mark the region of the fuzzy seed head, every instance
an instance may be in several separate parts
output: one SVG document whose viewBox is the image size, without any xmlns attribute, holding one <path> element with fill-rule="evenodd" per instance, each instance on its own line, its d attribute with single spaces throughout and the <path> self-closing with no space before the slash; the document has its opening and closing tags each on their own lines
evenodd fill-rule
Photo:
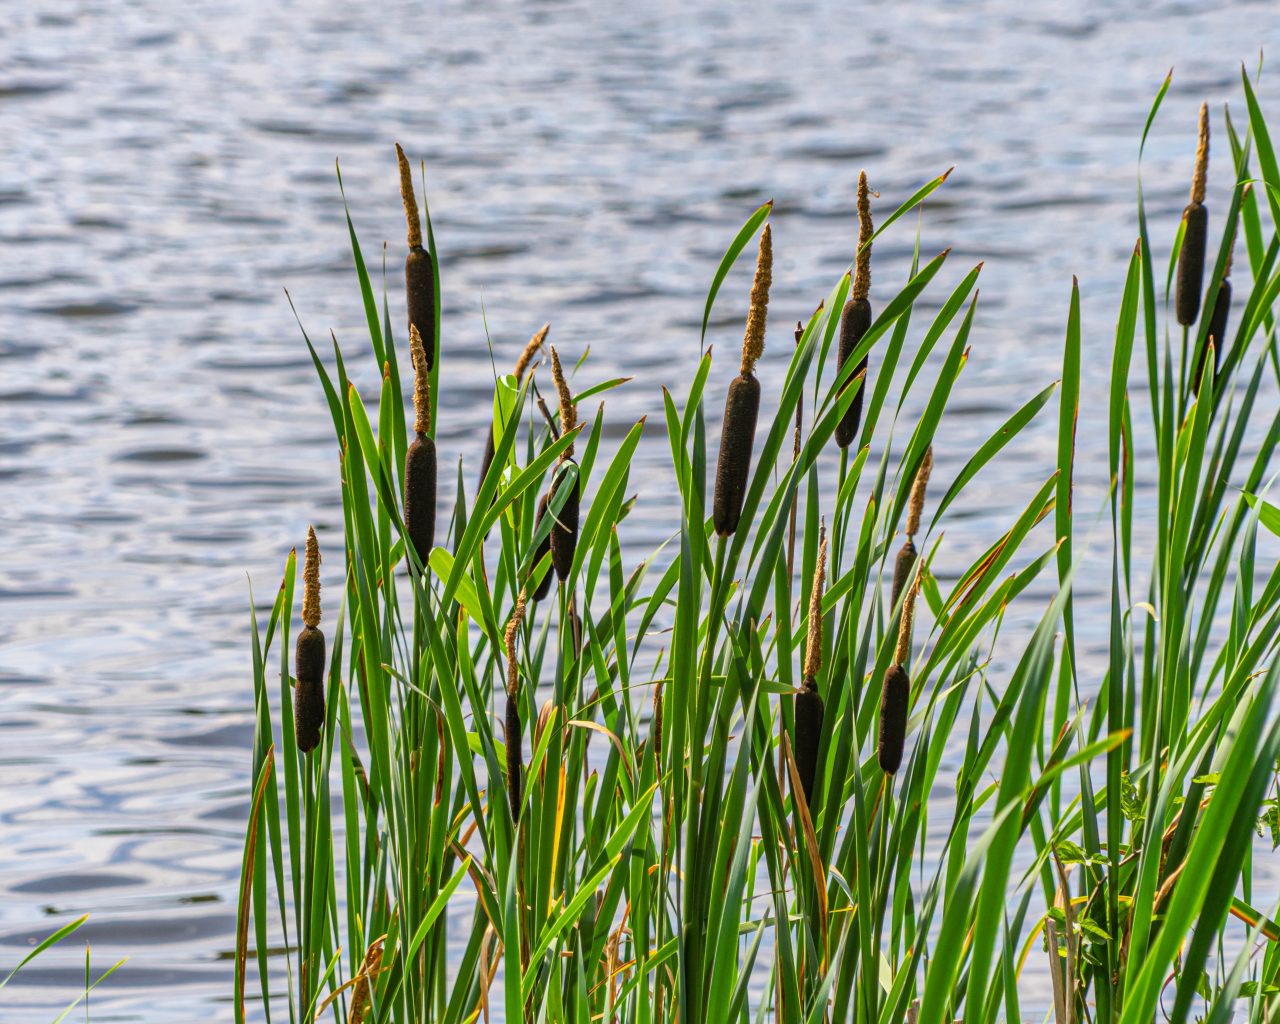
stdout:
<svg viewBox="0 0 1280 1024">
<path fill-rule="evenodd" d="M 925 499 L 927 486 L 933 463 L 932 446 L 930 445 L 927 449 L 916 475 L 910 495 L 906 532 L 909 537 L 913 537 L 918 533 Z"/>
<path fill-rule="evenodd" d="M 820 527 L 820 542 L 808 614 L 808 631 L 806 653 L 802 673 L 804 677 L 816 679 L 822 665 L 822 648 L 823 626 L 821 605 L 825 582 L 828 541 L 824 522 Z"/>
<path fill-rule="evenodd" d="M 413 187 L 411 167 L 404 152 L 399 143 L 395 145 L 399 170 L 401 195 L 407 223 L 407 244 L 410 249 L 422 248 L 422 237 L 419 218 L 419 211 Z"/>
<path fill-rule="evenodd" d="M 764 351 L 768 299 L 772 276 L 772 258 L 771 227 L 767 222 L 761 235 L 756 269 L 751 292 L 749 312 L 742 349 L 740 372 L 744 376 L 750 374 Z"/>
<path fill-rule="evenodd" d="M 321 559 L 318 543 L 313 526 L 309 526 L 305 550 L 304 575 L 304 588 L 302 618 L 306 626 L 317 627 L 321 620 L 320 587 L 320 575 L 319 571 Z"/>
<path fill-rule="evenodd" d="M 516 363 L 513 371 L 518 383 L 522 381 L 525 373 L 539 352 L 548 334 L 550 323 L 543 325 L 531 338 L 522 352 Z"/>
<path fill-rule="evenodd" d="M 556 350 L 554 346 L 550 346 L 553 379 L 558 394 L 560 409 L 560 430 L 562 436 L 573 430 L 577 423 L 576 407 Z M 572 442 L 559 457 L 562 462 L 573 457 L 574 447 Z"/>
<path fill-rule="evenodd" d="M 527 596 L 523 588 L 519 594 L 515 608 L 505 628 L 504 637 L 507 660 L 507 690 L 508 696 L 514 699 L 518 692 L 518 660 L 516 652 L 516 641 L 519 629 L 525 613 Z"/>
<path fill-rule="evenodd" d="M 1190 199 L 1193 204 L 1203 204 L 1206 191 L 1207 173 L 1209 158 L 1209 142 L 1210 138 L 1209 117 L 1207 103 L 1202 103 L 1199 115 L 1199 127 L 1195 169 L 1191 188 Z"/>
<path fill-rule="evenodd" d="M 920 582 L 920 573 L 917 572 L 904 597 L 893 661 L 898 665 L 905 665 L 909 658 L 911 650 L 915 604 Z"/>
<path fill-rule="evenodd" d="M 411 325 L 409 330 L 412 362 L 415 374 L 414 399 L 415 417 L 415 432 L 424 437 L 430 430 L 430 372 L 424 342 L 416 325 Z"/>
<path fill-rule="evenodd" d="M 852 299 L 866 299 L 869 293 L 870 281 L 871 238 L 874 232 L 870 206 L 871 193 L 864 170 L 859 175 L 857 191 L 857 207 L 859 223 L 859 246 L 856 260 L 855 273 L 850 294 Z"/>
</svg>

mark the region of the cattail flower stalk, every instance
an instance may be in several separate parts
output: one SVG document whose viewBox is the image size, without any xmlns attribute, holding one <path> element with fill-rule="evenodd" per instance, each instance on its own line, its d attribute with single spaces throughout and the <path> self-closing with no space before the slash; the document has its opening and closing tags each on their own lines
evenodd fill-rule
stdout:
<svg viewBox="0 0 1280 1024">
<path fill-rule="evenodd" d="M 850 297 L 842 310 L 837 365 L 838 371 L 844 368 L 872 324 L 872 310 L 869 302 L 871 239 L 874 232 L 870 209 L 871 193 L 864 170 L 859 176 L 857 192 L 857 206 L 859 222 L 859 240 Z M 846 383 L 845 387 L 853 386 L 853 379 L 862 374 L 862 381 L 845 414 L 837 424 L 835 434 L 838 446 L 846 449 L 854 442 L 860 425 L 867 380 L 868 357 L 864 355 L 857 365 L 852 378 Z"/>
<path fill-rule="evenodd" d="M 548 496 L 548 506 L 553 505 L 555 497 L 563 485 L 571 488 L 555 516 L 550 534 L 550 547 L 554 569 L 561 584 L 567 580 L 572 567 L 578 535 L 580 503 L 580 485 L 575 473 L 571 484 L 566 484 L 566 465 L 573 464 L 574 445 L 571 441 L 561 454 Z M 550 350 L 553 377 L 559 400 L 561 437 L 569 434 L 577 427 L 577 410 L 556 349 L 552 346 Z"/>
<path fill-rule="evenodd" d="M 917 551 L 913 539 L 919 530 L 927 486 L 933 463 L 932 447 L 928 446 L 913 483 L 909 500 L 906 530 L 907 537 L 896 558 L 891 595 L 890 607 L 895 609 L 915 566 Z"/>
<path fill-rule="evenodd" d="M 760 384 L 754 374 L 754 368 L 764 351 L 768 299 L 772 275 L 771 226 L 766 223 L 761 236 L 747 322 L 741 351 L 740 374 L 730 384 L 726 400 L 713 498 L 713 519 L 717 536 L 728 537 L 737 530 L 748 481 L 760 400 Z"/>
<path fill-rule="evenodd" d="M 415 373 L 414 401 L 415 409 L 415 438 L 406 452 L 404 490 L 404 517 L 407 537 L 421 565 L 425 566 L 434 543 L 437 484 L 437 454 L 434 440 L 429 436 L 430 416 L 429 370 L 423 339 L 416 326 L 410 326 L 410 344 Z"/>
<path fill-rule="evenodd" d="M 1201 103 L 1197 152 L 1189 205 L 1183 211 L 1184 234 L 1177 267 L 1175 294 L 1175 310 L 1178 322 L 1186 328 L 1195 322 L 1200 308 L 1207 235 L 1207 211 L 1204 205 L 1209 155 L 1209 120 L 1207 104 Z"/>
<path fill-rule="evenodd" d="M 1200 353 L 1193 381 L 1193 388 L 1195 392 L 1199 391 L 1208 354 L 1208 345 L 1213 344 L 1213 372 L 1216 379 L 1224 346 L 1232 294 L 1232 287 L 1229 279 L 1233 264 L 1237 222 L 1232 225 L 1226 262 L 1211 314 L 1205 344 Z M 1252 186 L 1247 184 L 1246 191 Z"/>
<path fill-rule="evenodd" d="M 516 363 L 513 372 L 518 387 L 522 383 L 525 374 L 537 356 L 549 332 L 549 324 L 544 324 L 529 340 Z M 495 455 L 496 438 L 494 432 L 494 427 L 491 422 L 482 459 L 480 485 L 484 482 Z"/>
<path fill-rule="evenodd" d="M 516 644 L 526 608 L 526 593 L 522 590 L 504 632 L 507 671 L 506 688 L 505 731 L 507 782 L 510 809 L 513 823 L 519 821 L 522 802 L 522 744 L 519 711 L 519 669 Z"/>
<path fill-rule="evenodd" d="M 409 327 L 418 329 L 423 341 L 428 370 L 434 365 L 436 342 L 435 330 L 436 304 L 434 269 L 430 254 L 423 246 L 418 206 L 414 192 L 411 168 L 402 148 L 397 142 L 396 147 L 401 193 L 407 225 L 408 252 L 405 265 L 406 297 Z"/>
<path fill-rule="evenodd" d="M 325 703 L 324 680 L 326 656 L 325 636 L 319 628 L 321 617 L 319 568 L 321 559 L 314 528 L 309 526 L 305 552 L 303 580 L 304 584 L 302 615 L 304 626 L 296 641 L 294 702 L 295 734 L 299 750 L 307 754 L 319 745 L 325 719 Z"/>
<path fill-rule="evenodd" d="M 800 779 L 806 807 L 811 808 L 814 787 L 817 775 L 818 757 L 824 717 L 824 704 L 818 689 L 817 678 L 822 666 L 823 621 L 821 605 L 825 582 L 827 551 L 826 531 L 824 524 L 821 528 L 818 557 L 808 611 L 808 632 L 802 670 L 802 685 L 795 698 L 795 741 L 794 745 L 797 773 Z"/>
</svg>

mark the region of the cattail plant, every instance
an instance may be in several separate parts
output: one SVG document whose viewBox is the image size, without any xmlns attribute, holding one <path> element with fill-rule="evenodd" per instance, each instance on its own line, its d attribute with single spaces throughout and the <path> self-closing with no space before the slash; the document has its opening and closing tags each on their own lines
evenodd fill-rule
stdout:
<svg viewBox="0 0 1280 1024">
<path fill-rule="evenodd" d="M 927 449 L 913 484 L 909 502 L 905 541 L 896 558 L 892 587 L 890 608 L 897 608 L 899 599 L 912 574 L 917 556 L 917 550 L 914 544 L 914 537 L 918 532 L 927 485 L 933 462 L 932 447 Z"/>
<path fill-rule="evenodd" d="M 415 373 L 414 401 L 415 409 L 415 438 L 406 452 L 404 490 L 404 517 L 407 536 L 420 564 L 425 565 L 434 544 L 437 484 L 437 456 L 435 443 L 428 433 L 430 422 L 429 368 L 423 339 L 416 325 L 410 325 L 411 352 Z"/>
<path fill-rule="evenodd" d="M 825 581 L 827 546 L 826 528 L 822 525 L 817 563 L 808 611 L 808 629 L 804 661 L 802 669 L 802 686 L 795 698 L 795 758 L 806 807 L 811 808 L 814 787 L 817 773 L 818 755 L 824 716 L 824 704 L 817 685 L 817 677 L 822 665 L 823 622 L 821 605 Z"/>
<path fill-rule="evenodd" d="M 574 475 L 569 492 L 555 517 L 550 534 L 550 548 L 556 575 L 562 583 L 568 579 L 576 549 L 579 519 L 580 488 L 578 478 Z M 577 422 L 576 407 L 555 348 L 550 346 L 553 379 L 558 393 L 560 410 L 560 430 L 562 437 L 576 428 Z M 571 442 L 561 454 L 548 498 L 549 504 L 563 484 L 565 467 L 570 464 L 576 465 L 573 459 L 574 447 Z"/>
<path fill-rule="evenodd" d="M 1183 213 L 1184 233 L 1177 266 L 1175 294 L 1175 310 L 1178 322 L 1186 328 L 1196 321 L 1200 308 L 1207 235 L 1207 211 L 1204 205 L 1209 154 L 1209 118 L 1207 104 L 1202 102 L 1199 118 L 1199 133 L 1195 167 L 1189 202 Z"/>
<path fill-rule="evenodd" d="M 529 340 L 516 363 L 513 372 L 517 388 L 522 383 L 525 373 L 532 364 L 546 339 L 550 324 L 545 324 Z M 493 426 L 491 422 L 483 455 L 479 482 L 481 486 L 487 476 L 495 454 L 495 438 Z"/>
<path fill-rule="evenodd" d="M 535 601 L 540 601 L 546 597 L 550 590 L 553 575 L 553 571 L 547 571 L 538 582 L 531 595 Z M 535 567 L 542 562 L 551 550 L 551 537 L 550 532 L 538 543 L 531 565 Z M 539 497 L 534 525 L 534 533 L 537 533 L 547 512 L 548 494 Z"/>
<path fill-rule="evenodd" d="M 325 719 L 325 699 L 324 682 L 326 647 L 324 633 L 318 628 L 321 618 L 319 565 L 320 554 L 314 528 L 309 526 L 305 550 L 303 607 L 302 614 L 304 625 L 296 640 L 294 706 L 296 742 L 299 749 L 306 754 L 319 746 Z"/>
<path fill-rule="evenodd" d="M 893 602 L 896 607 L 899 586 L 906 586 L 899 622 L 899 627 L 893 660 L 884 677 L 881 697 L 877 757 L 882 770 L 888 775 L 896 773 L 902 761 L 909 707 L 910 681 L 905 667 L 910 655 L 915 603 L 920 581 L 918 572 L 912 577 L 915 560 L 911 538 L 918 533 L 933 459 L 931 445 L 926 451 L 913 483 L 910 496 L 906 529 L 911 550 L 911 566 L 904 572 L 908 579 L 898 580 L 907 547 L 899 554 L 899 563 L 895 573 L 895 591 Z"/>
<path fill-rule="evenodd" d="M 751 292 L 749 312 L 741 353 L 740 374 L 730 384 L 726 400 L 713 498 L 713 516 L 716 533 L 721 537 L 731 536 L 737 529 L 746 492 L 760 402 L 760 385 L 753 371 L 764 349 L 768 299 L 772 269 L 771 227 L 766 224 L 761 235 L 756 269 Z"/>
<path fill-rule="evenodd" d="M 843 369 L 871 325 L 873 317 L 869 301 L 871 242 L 873 230 L 870 208 L 870 192 L 865 172 L 859 174 L 857 193 L 857 206 L 859 222 L 859 243 L 850 295 L 841 313 L 837 366 L 838 371 Z M 863 380 L 849 407 L 836 426 L 835 437 L 840 448 L 846 449 L 854 442 L 860 425 L 866 382 L 868 358 L 865 354 L 856 366 L 854 377 L 861 373 Z M 853 377 L 844 386 L 853 386 Z"/>
<path fill-rule="evenodd" d="M 434 364 L 436 344 L 435 328 L 436 318 L 436 303 L 434 269 L 431 255 L 423 246 L 418 207 L 414 191 L 410 166 L 401 146 L 397 142 L 396 150 L 399 169 L 401 194 L 407 223 L 407 236 L 408 252 L 405 264 L 406 299 L 410 331 L 416 327 L 423 340 L 427 368 L 431 369 Z"/>
<path fill-rule="evenodd" d="M 516 646 L 520 627 L 526 610 L 526 593 L 522 590 L 504 632 L 507 674 L 506 687 L 505 732 L 507 784 L 510 810 L 513 822 L 519 822 L 522 801 L 522 743 L 519 710 L 519 670 Z"/>
</svg>

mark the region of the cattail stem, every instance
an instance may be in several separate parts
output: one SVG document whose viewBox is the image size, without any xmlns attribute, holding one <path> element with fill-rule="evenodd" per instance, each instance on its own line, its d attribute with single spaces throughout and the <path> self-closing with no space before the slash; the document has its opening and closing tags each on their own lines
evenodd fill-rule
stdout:
<svg viewBox="0 0 1280 1024">
<path fill-rule="evenodd" d="M 319 567 L 321 559 L 314 528 L 309 526 L 304 563 L 303 629 L 298 635 L 295 652 L 295 674 L 294 705 L 295 733 L 298 749 L 307 754 L 319 745 L 325 720 L 325 704 L 324 681 L 326 654 L 324 633 L 318 628 L 321 617 Z"/>
</svg>

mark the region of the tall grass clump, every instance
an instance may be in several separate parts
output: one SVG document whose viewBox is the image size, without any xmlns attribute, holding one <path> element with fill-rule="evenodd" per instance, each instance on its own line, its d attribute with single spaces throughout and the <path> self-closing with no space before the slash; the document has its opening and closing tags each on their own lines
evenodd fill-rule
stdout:
<svg viewBox="0 0 1280 1024">
<path fill-rule="evenodd" d="M 1111 350 L 1104 516 L 1073 501 L 1085 326 L 1077 287 L 1070 288 L 1061 377 L 1025 400 L 972 451 L 936 444 L 968 360 L 985 355 L 975 329 L 981 265 L 956 269 L 951 251 L 915 253 L 904 275 L 877 269 L 879 314 L 869 304 L 872 242 L 942 187 L 949 171 L 927 181 L 873 228 L 865 174 L 857 188 L 858 245 L 790 344 L 763 361 L 773 260 L 770 202 L 748 215 L 712 276 L 687 389 L 660 394 L 662 429 L 605 429 L 605 400 L 625 380 L 597 380 L 550 349 L 549 386 L 538 390 L 537 336 L 513 373 L 495 377 L 489 463 L 470 502 L 459 478 L 431 544 L 421 540 L 409 452 L 430 437 L 448 346 L 439 351 L 439 267 L 428 209 L 423 210 L 433 303 L 429 329 L 409 313 L 417 403 L 411 444 L 388 299 L 377 300 L 350 217 L 347 222 L 368 335 L 360 357 L 379 394 L 362 398 L 338 342 L 324 358 L 306 338 L 331 416 L 341 468 L 342 596 L 322 677 L 325 710 L 314 744 L 282 709 L 309 666 L 288 660 L 297 566 L 292 554 L 268 615 L 252 624 L 256 729 L 237 941 L 236 1019 L 245 1020 L 251 958 L 263 1011 L 290 1021 L 788 1021 L 925 1022 L 1275 1020 L 1280 1008 L 1280 931 L 1262 855 L 1280 832 L 1277 797 L 1280 571 L 1261 564 L 1280 512 L 1264 495 L 1280 429 L 1275 314 L 1280 293 L 1280 169 L 1249 78 L 1243 77 L 1247 124 L 1224 114 L 1231 180 L 1207 181 L 1207 120 L 1193 198 L 1223 226 L 1216 256 L 1196 272 L 1193 229 L 1150 219 L 1139 187 L 1137 236 L 1113 330 L 1088 335 Z M 969 485 L 1029 430 L 1057 438 L 1054 462 L 1009 509 L 976 558 L 954 540 Z M 631 463 L 643 435 L 669 449 L 674 513 L 671 542 L 633 562 L 617 538 L 632 508 Z M 1179 288 L 1219 297 L 1239 235 L 1234 323 L 1182 310 Z M 717 305 L 746 322 L 736 372 L 713 361 L 708 329 Z M 1084 586 L 1083 545 L 1109 554 L 1109 579 Z M 751 292 L 730 272 L 758 238 Z M 1157 274 L 1155 237 L 1173 239 L 1168 266 Z M 724 401 L 718 438 L 706 419 Z M 555 390 L 558 417 L 537 395 Z"/>
</svg>

